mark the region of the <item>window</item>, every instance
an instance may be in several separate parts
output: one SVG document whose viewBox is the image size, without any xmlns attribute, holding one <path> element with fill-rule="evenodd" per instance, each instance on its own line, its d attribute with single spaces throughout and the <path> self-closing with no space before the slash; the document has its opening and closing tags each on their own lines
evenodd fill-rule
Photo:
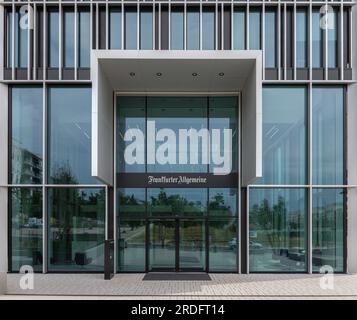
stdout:
<svg viewBox="0 0 357 320">
<path fill-rule="evenodd" d="M 264 184 L 306 184 L 306 178 L 306 91 L 305 87 L 295 87 L 265 87 L 263 90 L 263 177 L 259 181 Z"/>
<path fill-rule="evenodd" d="M 96 183 L 96 181 L 91 175 L 91 89 L 87 87 L 50 87 L 48 90 L 48 95 L 49 147 L 48 158 L 49 178 L 49 183 L 60 184 L 85 184 Z"/>
<path fill-rule="evenodd" d="M 152 50 L 153 48 L 153 22 L 152 9 L 151 12 L 149 7 L 148 9 L 144 9 L 140 11 L 140 49 L 145 50 Z"/>
<path fill-rule="evenodd" d="M 68 9 L 64 11 L 64 67 L 69 68 L 73 68 L 74 66 L 74 55 L 75 51 L 74 36 L 75 29 L 74 14 L 73 8 L 68 10 Z"/>
<path fill-rule="evenodd" d="M 183 11 L 173 8 L 171 14 L 171 49 L 174 50 L 180 50 L 184 49 L 184 18 Z"/>
<path fill-rule="evenodd" d="M 122 17 L 121 8 L 117 7 L 111 7 L 109 13 L 109 25 L 110 23 L 109 31 L 110 35 L 109 42 L 109 48 L 112 49 L 121 49 L 121 43 L 122 23 Z"/>
<path fill-rule="evenodd" d="M 199 11 L 193 8 L 191 8 L 191 9 L 187 11 L 187 34 L 186 32 L 187 40 L 187 49 L 190 50 L 199 50 L 200 48 L 200 15 Z"/>
<path fill-rule="evenodd" d="M 298 9 L 296 15 L 296 60 L 297 68 L 306 68 L 307 66 L 307 14 L 306 9 Z"/>
<path fill-rule="evenodd" d="M 307 263 L 306 218 L 307 214 L 306 195 L 305 189 L 292 188 L 286 189 L 262 189 L 259 188 L 255 189 L 250 189 L 249 200 L 249 266 L 250 272 L 307 272 Z"/>
<path fill-rule="evenodd" d="M 11 9 L 7 9 L 6 12 L 6 36 L 7 34 L 6 41 L 6 49 L 7 47 L 6 54 L 7 54 L 6 59 L 7 62 L 6 65 L 9 68 L 13 67 L 12 66 L 12 40 L 13 36 L 12 27 L 12 21 L 13 15 Z"/>
<path fill-rule="evenodd" d="M 260 50 L 261 48 L 261 14 L 260 10 L 254 9 L 252 9 L 249 13 L 249 49 L 256 50 Z"/>
<path fill-rule="evenodd" d="M 48 194 L 48 271 L 65 271 L 78 272 L 103 271 L 104 267 L 105 214 L 105 189 L 56 188 L 50 188 Z"/>
<path fill-rule="evenodd" d="M 42 248 L 42 229 L 43 225 L 42 210 L 42 188 L 14 188 L 10 189 L 11 217 L 11 271 L 18 272 L 23 265 L 29 265 L 33 267 L 35 272 L 36 271 L 42 272 L 43 255 Z"/>
<path fill-rule="evenodd" d="M 328 37 L 328 67 L 331 68 L 335 68 L 338 66 L 337 59 L 337 53 L 338 43 L 337 45 L 338 37 L 338 10 L 332 6 L 333 10 L 331 13 L 328 13 L 328 19 L 332 20 L 331 25 L 327 31 Z M 330 23 L 330 20 L 329 21 L 328 23 Z"/>
<path fill-rule="evenodd" d="M 58 10 L 52 9 L 48 11 L 48 66 L 51 68 L 58 68 L 59 66 L 59 15 Z"/>
<path fill-rule="evenodd" d="M 320 26 L 320 21 L 321 17 L 320 14 L 319 9 L 313 9 L 312 12 L 312 67 L 315 68 L 321 68 L 322 66 L 322 30 Z"/>
<path fill-rule="evenodd" d="M 85 10 L 80 10 L 78 13 L 78 67 L 81 68 L 89 68 L 90 66 L 90 12 Z"/>
<path fill-rule="evenodd" d="M 43 155 L 42 146 L 43 148 L 42 137 L 42 116 L 43 112 L 42 105 L 42 87 L 14 86 L 11 90 L 11 100 L 12 104 L 11 109 L 11 151 L 12 157 L 11 166 L 12 178 L 10 183 L 17 184 L 40 184 L 42 181 Z"/>
<path fill-rule="evenodd" d="M 136 50 L 137 48 L 137 13 L 135 9 L 133 8 L 128 8 L 125 12 L 125 49 L 127 49 Z"/>
<path fill-rule="evenodd" d="M 319 272 L 321 267 L 326 265 L 331 266 L 334 270 L 334 272 L 344 272 L 344 242 L 343 238 L 344 230 L 343 224 L 344 218 L 344 193 L 343 189 L 313 189 L 313 196 L 312 205 L 313 209 L 312 216 L 313 221 L 312 226 L 313 230 L 312 241 L 312 263 L 314 272 Z"/>
<path fill-rule="evenodd" d="M 313 143 L 312 148 L 313 170 L 313 184 L 342 185 L 344 181 L 344 176 L 343 172 L 344 164 L 344 128 L 344 87 L 313 87 L 312 94 L 312 127 Z"/>
<path fill-rule="evenodd" d="M 265 13 L 265 67 L 268 68 L 275 68 L 276 66 L 276 32 L 277 34 L 276 25 L 276 12 L 272 10 L 267 10 Z"/>
<path fill-rule="evenodd" d="M 215 46 L 215 11 L 209 8 L 208 9 L 204 9 L 202 13 L 202 49 L 205 50 L 214 50 Z"/>
<path fill-rule="evenodd" d="M 238 9 L 235 9 L 233 15 L 233 35 L 234 39 L 233 40 L 234 45 L 234 49 L 239 50 L 244 50 L 246 47 L 246 30 L 245 23 L 246 25 L 246 20 L 245 15 L 246 17 L 245 10 L 242 8 Z"/>
</svg>

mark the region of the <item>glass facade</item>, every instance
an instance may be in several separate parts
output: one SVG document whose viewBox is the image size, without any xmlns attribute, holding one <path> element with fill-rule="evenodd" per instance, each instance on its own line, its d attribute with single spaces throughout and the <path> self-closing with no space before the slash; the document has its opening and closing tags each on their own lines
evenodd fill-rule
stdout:
<svg viewBox="0 0 357 320">
<path fill-rule="evenodd" d="M 103 189 L 55 188 L 50 188 L 48 192 L 48 238 L 49 242 L 48 247 L 48 271 L 103 271 L 104 269 L 104 250 L 105 228 L 105 194 Z"/>
<path fill-rule="evenodd" d="M 30 86 L 13 86 L 11 90 L 11 98 L 12 102 L 11 115 L 11 174 L 11 183 L 16 184 L 41 184 L 43 172 L 43 139 L 42 124 L 43 120 L 42 95 L 42 88 Z"/>
<path fill-rule="evenodd" d="M 249 196 L 249 267 L 250 272 L 307 272 L 307 230 L 306 226 L 307 220 L 307 201 L 305 189 L 278 189 L 252 189 Z"/>
<path fill-rule="evenodd" d="M 345 2 L 342 12 L 339 4 L 330 3 L 334 10 L 328 14 L 329 29 L 323 27 L 324 15 L 317 4 L 296 3 L 281 5 L 252 3 L 248 6 L 244 3 L 138 3 L 82 3 L 36 5 L 34 30 L 21 27 L 24 16 L 18 5 L 5 4 L 4 43 L 4 83 L 9 85 L 9 173 L 7 186 L 9 205 L 9 271 L 18 272 L 22 265 L 32 265 L 36 272 L 103 272 L 106 216 L 114 203 L 117 272 L 180 271 L 235 272 L 246 267 L 251 272 L 319 272 L 322 266 L 329 265 L 337 272 L 346 272 L 347 173 L 346 162 L 346 103 L 347 81 L 351 80 L 351 17 L 349 4 Z M 115 173 L 117 185 L 113 202 L 106 203 L 108 188 L 91 176 L 91 117 L 90 56 L 92 50 L 198 50 L 262 50 L 265 69 L 263 73 L 263 142 L 263 176 L 246 189 L 248 203 L 242 207 L 241 195 L 245 194 L 238 182 L 242 173 L 240 169 L 239 98 L 231 96 L 116 96 L 116 120 Z M 205 153 L 190 151 L 191 140 L 184 149 L 179 149 L 180 130 L 228 130 L 232 131 L 231 174 L 236 180 L 217 185 L 215 180 L 206 186 L 190 187 L 150 186 L 143 182 L 150 175 L 199 175 L 210 177 L 222 164 L 204 163 Z M 224 136 L 214 140 L 200 135 L 191 144 L 200 148 L 207 143 L 210 160 L 223 158 Z M 132 136 L 124 137 L 130 129 L 133 135 L 141 131 L 143 135 L 136 135 L 136 150 L 132 149 Z M 162 133 L 153 142 L 147 139 L 149 129 Z M 131 151 L 139 161 L 124 161 L 125 152 Z M 245 244 L 249 251 L 245 256 L 241 249 Z M 167 135 L 161 132 L 168 128 L 172 131 Z M 156 156 L 158 151 L 165 155 L 161 159 Z"/>
</svg>

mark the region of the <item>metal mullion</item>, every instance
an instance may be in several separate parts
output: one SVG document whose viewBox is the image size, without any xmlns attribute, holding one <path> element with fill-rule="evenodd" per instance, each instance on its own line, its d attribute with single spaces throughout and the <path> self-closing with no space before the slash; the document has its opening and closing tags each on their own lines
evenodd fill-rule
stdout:
<svg viewBox="0 0 357 320">
<path fill-rule="evenodd" d="M 296 71 L 297 73 L 296 62 L 296 48 L 297 44 L 296 33 L 296 21 L 297 13 L 296 2 L 294 2 L 293 13 L 293 42 L 292 40 L 293 46 L 293 75 L 294 73 L 293 78 L 295 81 L 297 78 Z"/>
<path fill-rule="evenodd" d="M 285 2 L 284 5 L 284 79 L 282 80 L 286 80 L 287 76 L 287 6 Z"/>
<path fill-rule="evenodd" d="M 202 24 L 202 19 L 203 11 L 202 2 L 200 2 L 199 11 L 199 50 L 202 50 L 202 31 L 203 33 Z"/>
<path fill-rule="evenodd" d="M 34 3 L 33 14 L 33 58 L 32 77 L 34 79 L 36 79 L 36 75 L 37 61 L 36 56 L 37 58 L 37 48 L 38 44 L 37 33 L 37 5 L 38 4 Z"/>
<path fill-rule="evenodd" d="M 168 29 L 168 49 L 171 50 L 171 11 L 172 13 L 171 6 L 171 1 L 169 1 L 168 6 L 168 27 L 167 25 Z"/>
<path fill-rule="evenodd" d="M 340 41 L 338 41 L 338 45 L 340 56 L 340 72 L 339 76 L 342 81 L 344 78 L 344 32 L 344 9 L 343 2 L 341 2 L 340 7 L 340 18 L 338 23 L 339 29 L 339 35 Z"/>
<path fill-rule="evenodd" d="M 350 8 L 349 13 L 350 17 L 349 22 L 349 27 L 348 25 L 350 38 L 349 41 L 350 42 L 349 51 L 350 51 L 349 54 L 350 68 L 352 68 L 353 64 L 353 37 L 352 33 L 353 29 L 353 19 L 352 8 Z"/>
<path fill-rule="evenodd" d="M 184 7 L 184 22 L 183 20 L 184 28 L 184 50 L 187 50 L 187 24 L 186 26 L 187 22 L 187 5 L 186 0 L 185 0 Z"/>
<path fill-rule="evenodd" d="M 117 115 L 117 107 L 116 109 L 117 101 L 117 96 L 118 95 L 114 94 L 114 110 L 113 115 L 114 113 L 113 126 L 114 130 L 113 131 L 113 135 L 114 147 L 113 158 L 114 164 L 113 162 L 114 170 L 114 182 L 113 180 L 114 189 L 113 194 L 114 192 L 113 199 L 114 203 L 113 204 L 113 225 L 114 231 L 113 229 L 114 250 L 114 266 L 115 274 L 117 271 L 117 227 L 118 229 L 117 222 L 117 195 L 116 197 L 117 191 L 117 182 L 116 175 L 117 171 L 116 154 L 116 147 L 117 139 L 116 135 L 117 125 L 116 121 Z"/>
<path fill-rule="evenodd" d="M 42 123 L 42 154 L 43 158 L 42 185 L 42 212 L 43 224 L 42 228 L 43 236 L 42 246 L 43 254 L 42 252 L 43 257 L 43 261 L 42 272 L 46 273 L 48 268 L 47 263 L 48 265 L 47 250 L 47 220 L 48 222 L 47 215 L 47 190 L 45 186 L 47 182 L 47 134 L 48 130 L 47 125 L 47 91 L 46 84 L 47 83 L 43 82 L 42 91 L 42 118 L 43 116 Z"/>
<path fill-rule="evenodd" d="M 64 42 L 65 38 L 63 34 L 63 28 L 65 28 L 65 21 L 64 23 L 65 15 L 65 10 L 63 10 L 63 6 L 61 4 L 61 0 L 59 2 L 58 17 L 59 15 L 58 23 L 60 24 L 58 25 L 59 29 L 59 43 L 58 47 L 59 53 L 59 80 L 62 80 L 62 73 L 64 62 L 63 64 L 64 59 L 63 50 L 64 46 Z"/>
<path fill-rule="evenodd" d="M 47 18 L 47 6 L 46 1 L 43 5 L 43 58 L 42 75 L 43 81 L 45 81 L 47 77 L 47 71 L 46 73 L 47 68 L 48 52 L 47 47 L 48 37 Z"/>
<path fill-rule="evenodd" d="M 96 48 L 98 51 L 99 47 L 99 5 L 100 4 L 96 3 L 96 31 L 95 29 L 96 35 Z"/>
<path fill-rule="evenodd" d="M 308 212 L 307 229 L 308 241 L 307 245 L 308 253 L 308 273 L 312 273 L 312 215 L 312 207 L 313 209 L 312 200 L 312 163 L 313 159 L 312 154 L 313 151 L 312 146 L 312 114 L 313 116 L 312 107 L 312 83 L 310 82 L 308 89 L 308 145 L 309 149 L 308 166 L 308 174 L 309 190 L 308 188 L 309 193 L 308 198 Z"/>
<path fill-rule="evenodd" d="M 122 0 L 121 5 L 121 50 L 124 50 L 124 39 L 125 35 L 124 30 L 124 17 L 125 19 L 124 12 L 124 4 L 123 0 Z"/>
<path fill-rule="evenodd" d="M 109 240 L 108 236 L 109 232 L 108 233 L 109 220 L 108 222 L 109 217 L 108 204 L 109 200 L 108 195 L 109 195 L 108 190 L 108 185 L 106 185 L 104 189 L 105 191 L 105 216 L 105 240 Z"/>
<path fill-rule="evenodd" d="M 155 11 L 156 5 L 155 0 L 153 0 L 152 7 L 152 49 L 155 50 L 156 48 L 155 44 L 156 40 L 156 34 L 155 30 L 156 22 L 156 16 Z"/>
<path fill-rule="evenodd" d="M 281 80 L 281 4 L 280 0 L 279 1 L 277 8 L 278 11 L 277 16 L 277 35 L 278 39 L 277 54 L 277 58 L 278 76 L 278 80 Z"/>
<path fill-rule="evenodd" d="M 89 6 L 90 22 L 90 50 L 94 49 L 93 48 L 93 8 L 92 1 Z"/>
<path fill-rule="evenodd" d="M 262 54 L 263 52 L 262 59 L 262 76 L 264 80 L 265 78 L 265 53 L 266 55 L 265 48 L 265 1 L 262 6 L 261 23 L 261 44 Z"/>
<path fill-rule="evenodd" d="M 158 6 L 159 21 L 158 26 L 159 30 L 158 31 L 159 38 L 158 40 L 159 50 L 161 50 L 162 35 L 161 28 L 161 3 L 159 3 Z"/>
<path fill-rule="evenodd" d="M 233 0 L 231 3 L 231 50 L 234 50 L 234 9 Z"/>
<path fill-rule="evenodd" d="M 246 8 L 246 17 L 245 21 L 246 25 L 246 36 L 245 34 L 246 42 L 246 49 L 249 50 L 250 50 L 250 45 L 249 32 L 250 16 L 249 18 L 250 12 L 250 5 L 248 0 Z"/>
<path fill-rule="evenodd" d="M 138 1 L 137 6 L 137 39 L 136 50 L 139 50 L 140 48 L 140 4 Z"/>
<path fill-rule="evenodd" d="M 245 225 L 246 231 L 246 260 L 247 274 L 251 273 L 250 272 L 250 263 L 249 258 L 250 254 L 249 249 L 249 219 L 249 206 L 250 208 L 249 199 L 250 191 L 250 187 L 248 184 L 247 188 L 246 201 L 246 227 Z"/>
<path fill-rule="evenodd" d="M 106 29 L 105 35 L 106 33 L 105 42 L 105 47 L 107 51 L 109 48 L 109 11 L 108 0 L 106 0 L 106 2 L 105 6 L 106 10 L 105 14 L 106 18 L 105 31 Z"/>
<path fill-rule="evenodd" d="M 29 0 L 27 0 L 27 5 L 28 13 L 27 11 L 28 16 L 28 20 L 27 37 L 27 80 L 30 80 L 31 78 L 31 67 L 30 69 L 31 63 L 30 55 L 31 49 L 31 39 L 30 34 L 32 18 L 32 5 L 30 8 L 30 4 Z"/>
<path fill-rule="evenodd" d="M 325 0 L 325 16 L 327 20 L 325 22 L 327 21 L 327 24 L 325 24 L 325 40 L 324 38 L 325 46 L 324 45 L 325 53 L 324 51 L 325 58 L 325 64 L 324 68 L 325 72 L 325 76 L 324 80 L 328 80 L 328 43 L 328 10 L 327 12 L 328 7 L 327 0 Z"/>
<path fill-rule="evenodd" d="M 79 30 L 78 25 L 79 18 L 78 20 L 78 8 L 77 1 L 75 2 L 74 13 L 74 45 L 75 49 L 74 56 L 74 79 L 77 80 L 78 76 L 78 50 L 79 46 L 78 39 L 79 39 L 78 34 Z"/>
<path fill-rule="evenodd" d="M 216 0 L 215 7 L 215 36 L 216 34 L 215 41 L 215 50 L 218 50 L 218 4 L 217 0 Z"/>
<path fill-rule="evenodd" d="M 221 30 L 221 50 L 224 50 L 224 5 L 225 4 L 221 3 L 221 24 L 220 22 Z"/>
<path fill-rule="evenodd" d="M 12 3 L 12 24 L 11 26 L 12 30 L 12 34 L 11 45 L 12 49 L 11 56 L 12 62 L 11 66 L 12 70 L 12 80 L 16 79 L 15 78 L 15 26 L 16 12 L 16 8 L 14 3 Z"/>
<path fill-rule="evenodd" d="M 237 255 L 237 259 L 238 273 L 241 274 L 242 270 L 242 249 L 241 251 L 242 245 L 242 234 L 241 236 L 242 225 L 241 221 L 242 217 L 241 206 L 242 208 L 242 201 L 241 197 L 242 193 L 241 174 L 239 174 L 238 181 L 237 203 L 238 213 L 238 217 L 237 230 L 238 234 L 237 236 L 238 244 L 237 246 L 238 250 Z M 241 135 L 242 121 L 242 111 L 241 104 L 242 100 L 241 96 L 241 92 L 239 92 L 238 97 L 238 118 L 237 120 L 238 128 L 237 132 L 238 136 L 238 162 L 237 166 L 238 168 L 238 172 L 242 173 L 241 148 L 241 142 L 242 133 Z"/>
<path fill-rule="evenodd" d="M 309 51 L 309 57 L 308 61 L 309 71 L 309 79 L 312 80 L 312 5 L 311 0 L 310 0 L 309 9 L 309 35 L 308 39 Z"/>
</svg>

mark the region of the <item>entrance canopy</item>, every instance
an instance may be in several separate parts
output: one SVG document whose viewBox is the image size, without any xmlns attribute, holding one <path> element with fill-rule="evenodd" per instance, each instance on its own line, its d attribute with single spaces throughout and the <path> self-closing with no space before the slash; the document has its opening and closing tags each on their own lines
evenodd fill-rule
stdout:
<svg viewBox="0 0 357 320">
<path fill-rule="evenodd" d="M 262 173 L 262 74 L 261 51 L 168 51 L 92 50 L 91 62 L 92 92 L 92 175 L 107 184 L 112 185 L 114 181 L 114 145 L 113 141 L 114 133 L 114 92 L 126 94 L 180 94 L 184 95 L 197 94 L 221 94 L 225 93 L 236 94 L 241 93 L 242 100 L 241 104 L 242 142 L 241 146 L 242 158 L 242 169 L 240 173 L 243 186 L 253 183 Z"/>
</svg>

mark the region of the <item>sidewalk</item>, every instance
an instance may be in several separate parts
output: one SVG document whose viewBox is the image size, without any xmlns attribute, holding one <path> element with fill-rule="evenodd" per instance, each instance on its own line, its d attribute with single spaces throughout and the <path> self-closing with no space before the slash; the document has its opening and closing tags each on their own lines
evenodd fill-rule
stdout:
<svg viewBox="0 0 357 320">
<path fill-rule="evenodd" d="M 33 290 L 22 290 L 19 286 L 20 274 L 8 274 L 7 279 L 7 295 L 0 297 L 0 299 L 14 299 L 31 298 L 40 299 L 45 298 L 58 299 L 69 298 L 78 299 L 82 298 L 99 299 L 161 299 L 271 299 L 277 298 L 282 299 L 320 298 L 357 299 L 357 275 L 334 275 L 334 289 L 322 289 L 320 285 L 321 275 L 295 274 L 252 274 L 248 275 L 228 274 L 210 274 L 212 281 L 142 281 L 144 274 L 117 274 L 111 281 L 105 281 L 102 274 L 35 274 Z"/>
</svg>

